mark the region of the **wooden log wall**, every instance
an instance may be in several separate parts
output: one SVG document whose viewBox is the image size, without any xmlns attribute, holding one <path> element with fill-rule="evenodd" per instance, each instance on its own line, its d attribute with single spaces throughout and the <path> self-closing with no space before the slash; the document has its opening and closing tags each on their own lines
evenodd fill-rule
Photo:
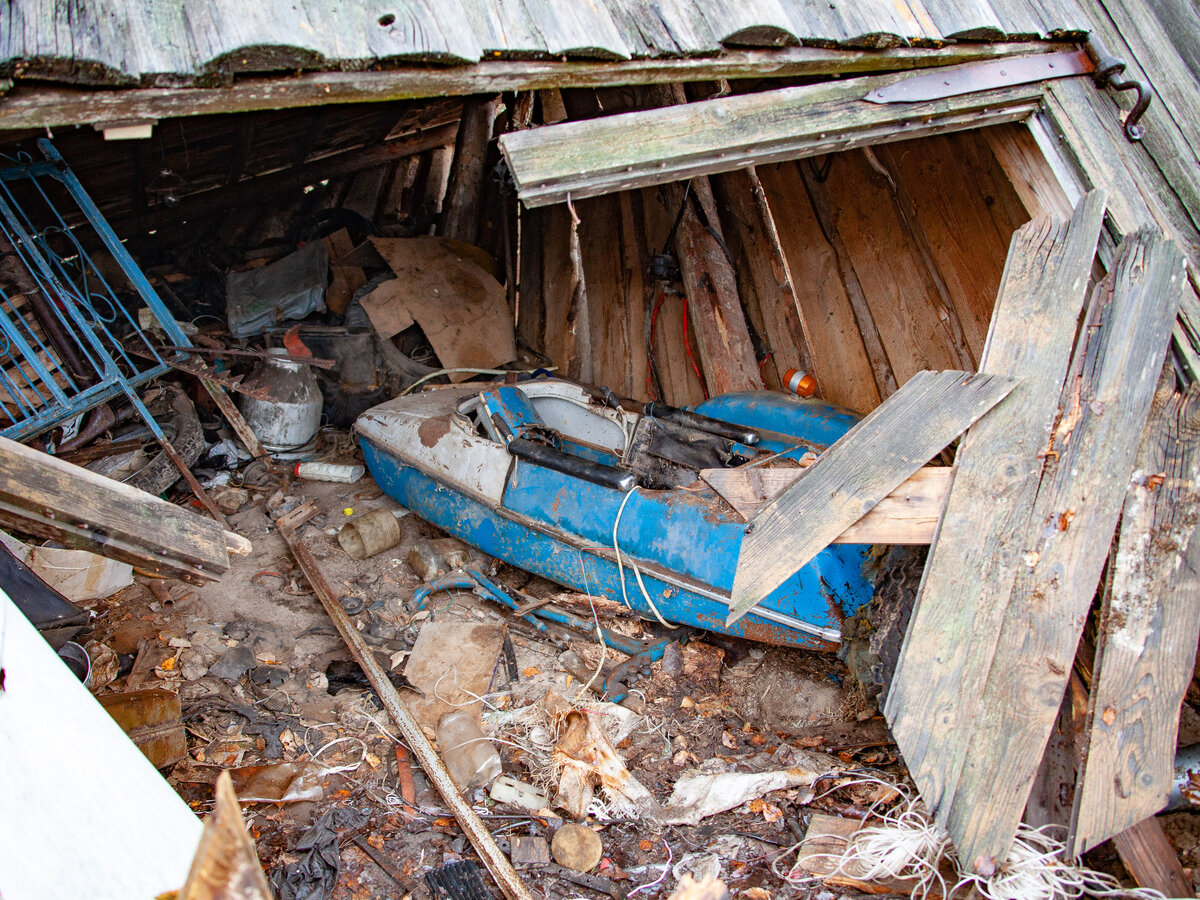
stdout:
<svg viewBox="0 0 1200 900">
<path fill-rule="evenodd" d="M 866 414 L 921 369 L 974 369 L 981 355 L 1011 233 L 1031 217 L 1021 194 L 993 149 L 996 136 L 966 131 L 707 177 L 719 220 L 711 223 L 733 262 L 749 347 L 764 386 L 778 388 L 791 367 L 814 373 L 823 398 Z M 575 202 L 588 303 L 590 356 L 586 363 L 572 357 L 580 343 L 568 331 L 570 214 L 564 205 L 521 212 L 521 279 L 519 329 L 523 342 L 566 372 L 590 371 L 592 380 L 631 397 L 687 404 L 699 402 L 716 381 L 697 347 L 696 319 L 705 309 L 689 300 L 687 337 L 681 284 L 668 285 L 665 295 L 648 271 L 652 255 L 662 252 L 679 211 L 680 186 L 670 184 Z M 654 372 L 650 372 L 649 324 L 652 319 Z"/>
</svg>

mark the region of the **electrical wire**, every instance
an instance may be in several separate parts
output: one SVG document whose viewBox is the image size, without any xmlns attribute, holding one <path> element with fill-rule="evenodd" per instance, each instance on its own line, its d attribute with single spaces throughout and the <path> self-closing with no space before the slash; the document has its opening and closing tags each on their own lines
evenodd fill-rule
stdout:
<svg viewBox="0 0 1200 900">
<path fill-rule="evenodd" d="M 626 494 L 621 503 L 613 527 L 613 546 L 617 559 L 623 600 L 627 608 L 633 609 L 628 600 L 622 558 L 622 552 L 618 544 L 617 532 L 625 508 L 629 500 L 638 489 L 637 485 Z M 679 627 L 667 622 L 659 612 L 644 585 L 639 568 L 631 558 L 630 563 L 640 590 L 652 613 L 660 624 L 670 629 Z"/>
</svg>

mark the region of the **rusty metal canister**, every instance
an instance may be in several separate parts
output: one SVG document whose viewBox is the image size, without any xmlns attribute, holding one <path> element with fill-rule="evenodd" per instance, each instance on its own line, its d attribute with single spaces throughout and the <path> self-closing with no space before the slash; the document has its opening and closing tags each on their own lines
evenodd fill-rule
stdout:
<svg viewBox="0 0 1200 900">
<path fill-rule="evenodd" d="M 268 391 L 270 399 L 260 400 L 244 394 L 239 396 L 239 404 L 244 417 L 266 450 L 273 452 L 287 452 L 305 446 L 315 437 L 321 421 L 323 400 L 316 377 L 309 366 L 278 357 L 289 355 L 285 348 L 274 348 L 267 351 L 269 356 L 263 363 L 246 381 L 247 387 L 264 388 Z"/>
</svg>

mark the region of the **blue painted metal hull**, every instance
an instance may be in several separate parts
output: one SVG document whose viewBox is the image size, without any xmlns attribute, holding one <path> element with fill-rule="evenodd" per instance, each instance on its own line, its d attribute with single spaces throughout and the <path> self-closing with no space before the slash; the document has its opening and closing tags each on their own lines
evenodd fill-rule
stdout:
<svg viewBox="0 0 1200 900">
<path fill-rule="evenodd" d="M 623 601 L 649 618 L 654 615 L 629 565 L 630 558 L 638 565 L 646 592 L 658 612 L 669 621 L 774 644 L 829 650 L 836 646 L 842 618 L 870 599 L 873 587 L 865 572 L 869 547 L 832 545 L 789 579 L 750 614 L 727 628 L 728 598 L 746 525 L 707 490 L 641 490 L 627 494 L 515 459 L 499 507 L 475 499 L 399 458 L 364 436 L 362 446 L 368 468 L 386 494 L 440 528 L 488 554 L 569 587 Z M 710 416 L 775 432 L 763 440 L 769 450 L 786 450 L 800 442 L 822 446 L 834 441 L 857 420 L 853 415 L 821 403 L 814 408 L 797 407 L 795 398 L 763 393 L 715 398 L 697 410 Z M 625 558 L 624 587 L 613 547 L 613 532 L 619 518 L 617 541 Z"/>
</svg>

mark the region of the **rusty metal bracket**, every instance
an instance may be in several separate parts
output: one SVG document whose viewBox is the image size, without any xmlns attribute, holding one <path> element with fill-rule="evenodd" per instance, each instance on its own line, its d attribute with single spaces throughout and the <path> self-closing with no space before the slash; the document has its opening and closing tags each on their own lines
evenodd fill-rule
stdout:
<svg viewBox="0 0 1200 900">
<path fill-rule="evenodd" d="M 867 93 L 862 100 L 879 104 L 924 102 L 1012 86 L 1093 73 L 1093 60 L 1084 50 L 1042 54 L 936 69 L 922 74 L 906 77 Z"/>
<path fill-rule="evenodd" d="M 482 821 L 456 787 L 439 755 L 412 715 L 339 602 L 336 594 L 326 580 L 310 550 L 299 538 L 296 530 L 318 512 L 311 499 L 276 521 L 276 527 L 356 660 L 361 667 L 430 781 L 439 793 L 508 900 L 534 900 L 532 896 Z"/>
<path fill-rule="evenodd" d="M 1140 141 L 1144 135 L 1144 129 L 1137 123 L 1149 107 L 1152 98 L 1147 85 L 1143 82 L 1122 77 L 1127 65 L 1125 61 L 1111 54 L 1101 40 L 1094 33 L 1089 35 L 1084 48 L 1096 67 L 1091 75 L 1097 88 L 1111 87 L 1118 91 L 1136 90 L 1137 98 L 1124 123 L 1124 129 L 1127 139 L 1132 142 Z"/>
</svg>

